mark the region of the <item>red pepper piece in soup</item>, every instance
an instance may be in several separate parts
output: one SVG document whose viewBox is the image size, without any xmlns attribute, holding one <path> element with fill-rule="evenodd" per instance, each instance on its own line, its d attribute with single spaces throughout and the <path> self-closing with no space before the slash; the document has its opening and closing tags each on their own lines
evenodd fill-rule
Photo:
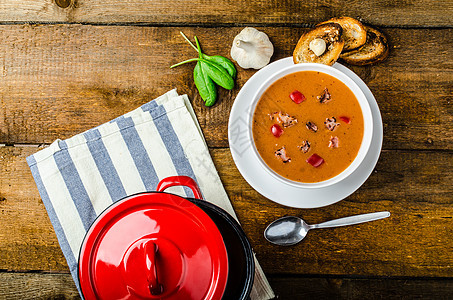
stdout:
<svg viewBox="0 0 453 300">
<path fill-rule="evenodd" d="M 312 155 L 305 161 L 314 167 L 316 168 L 320 166 L 324 161 L 324 159 L 318 155 L 316 154 L 314 154 Z"/>
<path fill-rule="evenodd" d="M 297 103 L 295 104 L 299 104 L 304 101 L 305 101 L 306 98 L 305 97 L 300 91 L 296 90 L 294 90 L 289 96 L 293 102 Z"/>
<path fill-rule="evenodd" d="M 284 131 L 283 130 L 278 124 L 275 124 L 271 126 L 271 131 L 274 136 L 278 138 L 279 137 L 283 134 Z"/>
<path fill-rule="evenodd" d="M 350 118 L 346 116 L 340 116 L 339 119 L 345 123 L 348 124 L 352 123 L 351 122 Z"/>
</svg>

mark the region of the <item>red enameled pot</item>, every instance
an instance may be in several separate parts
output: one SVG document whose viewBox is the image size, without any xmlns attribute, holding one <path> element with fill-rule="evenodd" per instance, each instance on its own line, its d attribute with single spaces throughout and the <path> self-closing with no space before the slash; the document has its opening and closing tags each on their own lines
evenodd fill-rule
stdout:
<svg viewBox="0 0 453 300">
<path fill-rule="evenodd" d="M 137 194 L 116 202 L 106 209 L 94 222 L 85 236 L 79 256 L 79 277 L 81 289 L 85 299 L 205 299 L 221 299 L 225 292 L 227 281 L 231 281 L 233 274 L 229 274 L 229 257 L 221 231 L 206 211 L 215 211 L 203 202 L 201 193 L 196 184 L 190 177 L 174 176 L 160 181 L 157 191 Z M 247 274 L 239 289 L 244 298 L 249 295 L 253 281 L 253 259 L 248 241 L 242 237 L 240 243 L 247 258 Z M 179 185 L 190 187 L 196 199 L 189 199 L 163 192 L 166 188 Z M 219 221 L 223 226 L 229 222 Z M 216 218 L 229 218 L 212 215 Z M 239 287 L 230 287 L 231 291 Z M 198 200 L 198 205 L 193 202 Z"/>
</svg>

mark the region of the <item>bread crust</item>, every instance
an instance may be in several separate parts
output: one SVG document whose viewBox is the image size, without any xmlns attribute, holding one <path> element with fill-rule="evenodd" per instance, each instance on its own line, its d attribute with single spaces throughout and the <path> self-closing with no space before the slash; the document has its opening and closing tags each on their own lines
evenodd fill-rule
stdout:
<svg viewBox="0 0 453 300">
<path fill-rule="evenodd" d="M 339 24 L 342 28 L 342 37 L 344 41 L 344 46 L 343 51 L 349 51 L 357 48 L 365 44 L 366 40 L 366 30 L 363 24 L 359 21 L 353 18 L 349 17 L 336 17 L 326 21 L 322 22 L 318 24 L 318 26 L 323 24 L 330 23 L 334 23 Z"/>
<path fill-rule="evenodd" d="M 389 52 L 389 47 L 387 39 L 385 35 L 381 32 L 369 26 L 364 25 L 367 32 L 367 40 L 365 44 L 359 48 L 351 51 L 342 53 L 340 56 L 341 59 L 347 63 L 352 65 L 356 65 L 360 66 L 372 64 L 379 62 L 383 60 L 388 56 Z"/>
<path fill-rule="evenodd" d="M 319 63 L 329 65 L 333 65 L 339 57 L 343 49 L 344 42 L 341 36 L 342 32 L 342 27 L 335 23 L 325 23 L 314 28 L 301 36 L 293 52 L 293 59 L 294 63 Z M 309 48 L 310 42 L 317 38 L 322 39 L 326 42 L 326 49 L 324 53 L 318 56 Z"/>
</svg>

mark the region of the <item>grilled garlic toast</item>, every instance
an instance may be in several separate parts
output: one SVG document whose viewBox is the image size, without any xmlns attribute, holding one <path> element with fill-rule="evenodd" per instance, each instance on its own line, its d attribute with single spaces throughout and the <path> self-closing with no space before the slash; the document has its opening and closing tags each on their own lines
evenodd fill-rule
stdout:
<svg viewBox="0 0 453 300">
<path fill-rule="evenodd" d="M 339 57 L 344 47 L 344 42 L 342 38 L 342 27 L 335 23 L 325 23 L 314 28 L 301 36 L 293 52 L 293 59 L 294 63 L 319 63 L 329 65 L 333 65 Z"/>
<path fill-rule="evenodd" d="M 361 66 L 363 65 L 367 65 L 379 62 L 383 60 L 388 56 L 389 52 L 389 47 L 387 39 L 385 35 L 381 32 L 371 27 L 364 25 L 367 33 L 367 39 L 365 44 L 359 48 L 351 51 L 342 53 L 339 57 L 348 64 Z"/>
<path fill-rule="evenodd" d="M 366 40 L 366 30 L 362 23 L 354 18 L 348 17 L 336 17 L 322 23 L 318 24 L 319 25 L 330 23 L 335 23 L 339 24 L 342 28 L 342 37 L 344 41 L 344 46 L 343 51 L 349 51 L 357 48 L 365 44 Z"/>
</svg>

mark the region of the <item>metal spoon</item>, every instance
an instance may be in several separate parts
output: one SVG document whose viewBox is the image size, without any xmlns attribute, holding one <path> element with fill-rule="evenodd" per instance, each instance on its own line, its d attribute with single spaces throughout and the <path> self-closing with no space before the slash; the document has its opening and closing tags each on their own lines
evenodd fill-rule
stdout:
<svg viewBox="0 0 453 300">
<path fill-rule="evenodd" d="M 270 242 L 274 244 L 286 246 L 293 245 L 303 240 L 310 229 L 338 227 L 343 226 L 357 224 L 386 218 L 390 216 L 390 212 L 386 211 L 373 213 L 365 214 L 346 217 L 325 222 L 319 224 L 309 225 L 299 217 L 289 216 L 283 217 L 272 222 L 264 231 L 264 237 Z"/>
</svg>

